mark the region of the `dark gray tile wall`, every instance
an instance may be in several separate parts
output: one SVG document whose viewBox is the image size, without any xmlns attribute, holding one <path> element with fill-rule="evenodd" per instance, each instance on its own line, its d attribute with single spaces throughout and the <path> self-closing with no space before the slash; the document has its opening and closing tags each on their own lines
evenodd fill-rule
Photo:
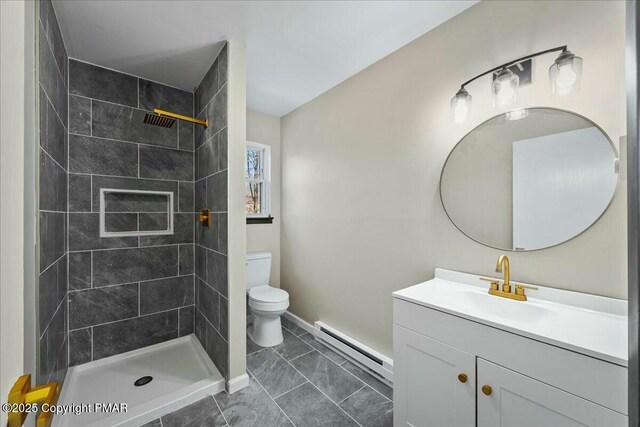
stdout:
<svg viewBox="0 0 640 427">
<path fill-rule="evenodd" d="M 72 60 L 69 64 L 69 70 L 70 74 L 69 83 L 70 88 L 69 93 L 73 95 L 80 95 L 87 98 L 92 98 L 123 105 L 138 108 L 138 78 L 136 77 L 83 62 Z"/>
<path fill-rule="evenodd" d="M 181 277 L 150 281 L 141 283 L 139 288 L 140 300 L 140 313 L 144 315 L 177 308 L 192 306 L 194 303 L 194 289 L 192 276 L 185 276 Z"/>
<path fill-rule="evenodd" d="M 178 148 L 178 125 L 168 128 L 146 125 L 143 121 L 147 112 L 143 110 L 129 107 L 117 104 L 102 102 L 94 99 L 92 102 L 92 119 L 91 124 L 93 136 L 151 145 L 155 145 L 173 148 Z"/>
<path fill-rule="evenodd" d="M 136 317 L 138 313 L 139 298 L 139 284 L 134 283 L 132 284 L 120 285 L 94 289 L 88 289 L 80 291 L 72 292 L 69 297 L 69 326 L 71 330 L 79 329 L 99 324 Z"/>
<path fill-rule="evenodd" d="M 54 10 L 50 0 L 38 1 L 38 57 L 39 79 L 38 99 L 39 111 L 39 145 L 38 158 L 39 191 L 38 195 L 39 215 L 39 242 L 38 321 L 38 367 L 35 380 L 39 384 L 55 381 L 62 382 L 66 374 L 68 353 L 67 300 L 68 281 L 66 231 L 67 227 L 67 190 L 68 174 L 67 157 L 68 149 L 67 114 L 68 108 L 67 71 L 68 57 Z"/>
<path fill-rule="evenodd" d="M 68 308 L 69 316 L 69 364 L 73 366 L 193 333 L 195 320 L 194 255 L 195 208 L 194 203 L 194 130 L 192 125 L 177 123 L 169 130 L 144 124 L 143 119 L 147 112 L 158 108 L 193 117 L 194 94 L 133 76 L 71 59 L 69 63 L 69 185 L 68 212 L 69 278 Z M 163 236 L 131 236 L 116 238 L 99 238 L 99 188 L 169 191 L 174 193 L 174 234 Z M 146 230 L 166 226 L 166 215 L 157 214 L 167 209 L 165 199 L 151 196 L 113 195 L 108 199 L 109 207 L 106 222 L 109 230 Z M 54 203 L 56 195 L 48 195 Z"/>
<path fill-rule="evenodd" d="M 39 22 L 40 112 L 40 270 L 39 297 L 40 349 L 38 381 L 63 380 L 68 366 L 76 365 L 196 332 L 205 349 L 225 376 L 228 368 L 227 295 L 227 165 L 226 46 L 221 52 L 194 94 L 90 64 L 68 59 L 52 5 L 49 0 L 40 2 Z M 100 238 L 98 231 L 98 193 L 100 188 L 114 188 L 171 191 L 175 194 L 175 234 L 170 236 Z M 111 214 L 107 220 L 113 229 L 132 230 L 134 217 L 139 230 L 162 225 L 153 201 L 140 200 L 134 209 L 147 208 L 148 212 Z M 179 121 L 171 130 L 144 125 L 143 116 L 155 107 L 210 120 L 208 129 Z M 208 207 L 213 210 L 212 227 L 204 228 L 198 224 L 196 211 Z M 115 200 L 113 206 L 132 206 Z M 198 285 L 194 287 L 194 274 L 198 275 Z"/>
<path fill-rule="evenodd" d="M 124 142 L 114 141 L 71 134 L 69 138 L 69 171 L 72 173 L 124 176 L 136 177 L 138 173 L 139 162 L 138 157 L 138 145 Z"/>
<path fill-rule="evenodd" d="M 179 114 L 189 116 L 193 116 L 193 94 L 182 91 L 177 91 L 170 87 L 154 82 L 140 79 L 139 88 L 139 108 L 150 110 L 158 109 L 167 110 Z M 185 126 L 192 126 L 186 123 Z"/>
<path fill-rule="evenodd" d="M 148 146 L 140 146 L 139 159 L 140 177 L 156 179 L 163 179 L 183 181 L 193 181 L 193 168 L 194 156 L 192 152 L 174 150 L 170 150 Z"/>
<path fill-rule="evenodd" d="M 171 310 L 117 322 L 103 324 L 93 327 L 93 360 L 118 354 L 162 342 L 179 337 L 179 310 Z"/>
<path fill-rule="evenodd" d="M 195 270 L 196 278 L 195 301 L 195 334 L 222 374 L 228 378 L 228 347 L 227 290 L 228 286 L 227 263 L 227 79 L 227 45 L 218 56 L 194 93 L 194 111 L 198 118 L 209 120 L 209 126 L 205 128 L 201 126 L 195 126 L 195 191 L 193 195 L 196 212 L 206 208 L 211 210 L 210 227 L 204 227 L 196 222 L 195 243 Z"/>
</svg>

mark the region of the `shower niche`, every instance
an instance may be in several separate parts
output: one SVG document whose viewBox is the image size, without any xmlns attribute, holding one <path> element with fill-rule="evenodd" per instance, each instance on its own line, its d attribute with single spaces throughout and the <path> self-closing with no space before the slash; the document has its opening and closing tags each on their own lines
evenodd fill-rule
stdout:
<svg viewBox="0 0 640 427">
<path fill-rule="evenodd" d="M 131 236 L 173 235 L 174 231 L 174 193 L 169 191 L 153 191 L 105 188 L 101 188 L 99 195 L 99 225 L 101 238 L 117 238 Z"/>
</svg>

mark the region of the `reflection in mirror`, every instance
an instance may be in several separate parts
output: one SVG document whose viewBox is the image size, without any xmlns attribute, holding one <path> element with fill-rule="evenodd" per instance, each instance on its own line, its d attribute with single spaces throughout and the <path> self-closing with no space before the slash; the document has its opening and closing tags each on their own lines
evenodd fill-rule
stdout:
<svg viewBox="0 0 640 427">
<path fill-rule="evenodd" d="M 485 245 L 506 250 L 536 250 L 556 245 L 575 237 L 591 226 L 606 210 L 613 196 L 618 179 L 616 151 L 606 134 L 592 122 L 581 116 L 565 111 L 546 108 L 532 108 L 517 114 L 506 113 L 486 121 L 463 138 L 453 149 L 443 167 L 440 185 L 441 200 L 448 217 L 464 234 Z"/>
</svg>

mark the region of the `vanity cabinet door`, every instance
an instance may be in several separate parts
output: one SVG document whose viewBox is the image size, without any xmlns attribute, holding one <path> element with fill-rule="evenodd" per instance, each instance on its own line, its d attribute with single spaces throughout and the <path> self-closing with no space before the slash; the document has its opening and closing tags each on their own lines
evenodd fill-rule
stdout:
<svg viewBox="0 0 640 427">
<path fill-rule="evenodd" d="M 478 427 L 540 427 L 544 426 L 565 427 L 617 427 L 628 426 L 628 418 L 621 414 L 536 380 L 479 358 L 477 364 L 477 391 Z"/>
<path fill-rule="evenodd" d="M 463 427 L 475 427 L 475 356 L 462 351 L 400 326 L 394 324 L 394 426 L 440 427 L 444 426 Z"/>
</svg>

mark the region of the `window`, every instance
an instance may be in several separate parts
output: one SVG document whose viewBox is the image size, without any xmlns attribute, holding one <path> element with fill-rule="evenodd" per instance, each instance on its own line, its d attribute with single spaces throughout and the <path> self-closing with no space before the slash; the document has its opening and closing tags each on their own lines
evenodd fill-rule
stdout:
<svg viewBox="0 0 640 427">
<path fill-rule="evenodd" d="M 246 167 L 245 171 L 246 185 L 246 194 L 245 201 L 247 218 L 270 218 L 270 146 L 251 142 L 247 142 L 246 149 Z"/>
</svg>

